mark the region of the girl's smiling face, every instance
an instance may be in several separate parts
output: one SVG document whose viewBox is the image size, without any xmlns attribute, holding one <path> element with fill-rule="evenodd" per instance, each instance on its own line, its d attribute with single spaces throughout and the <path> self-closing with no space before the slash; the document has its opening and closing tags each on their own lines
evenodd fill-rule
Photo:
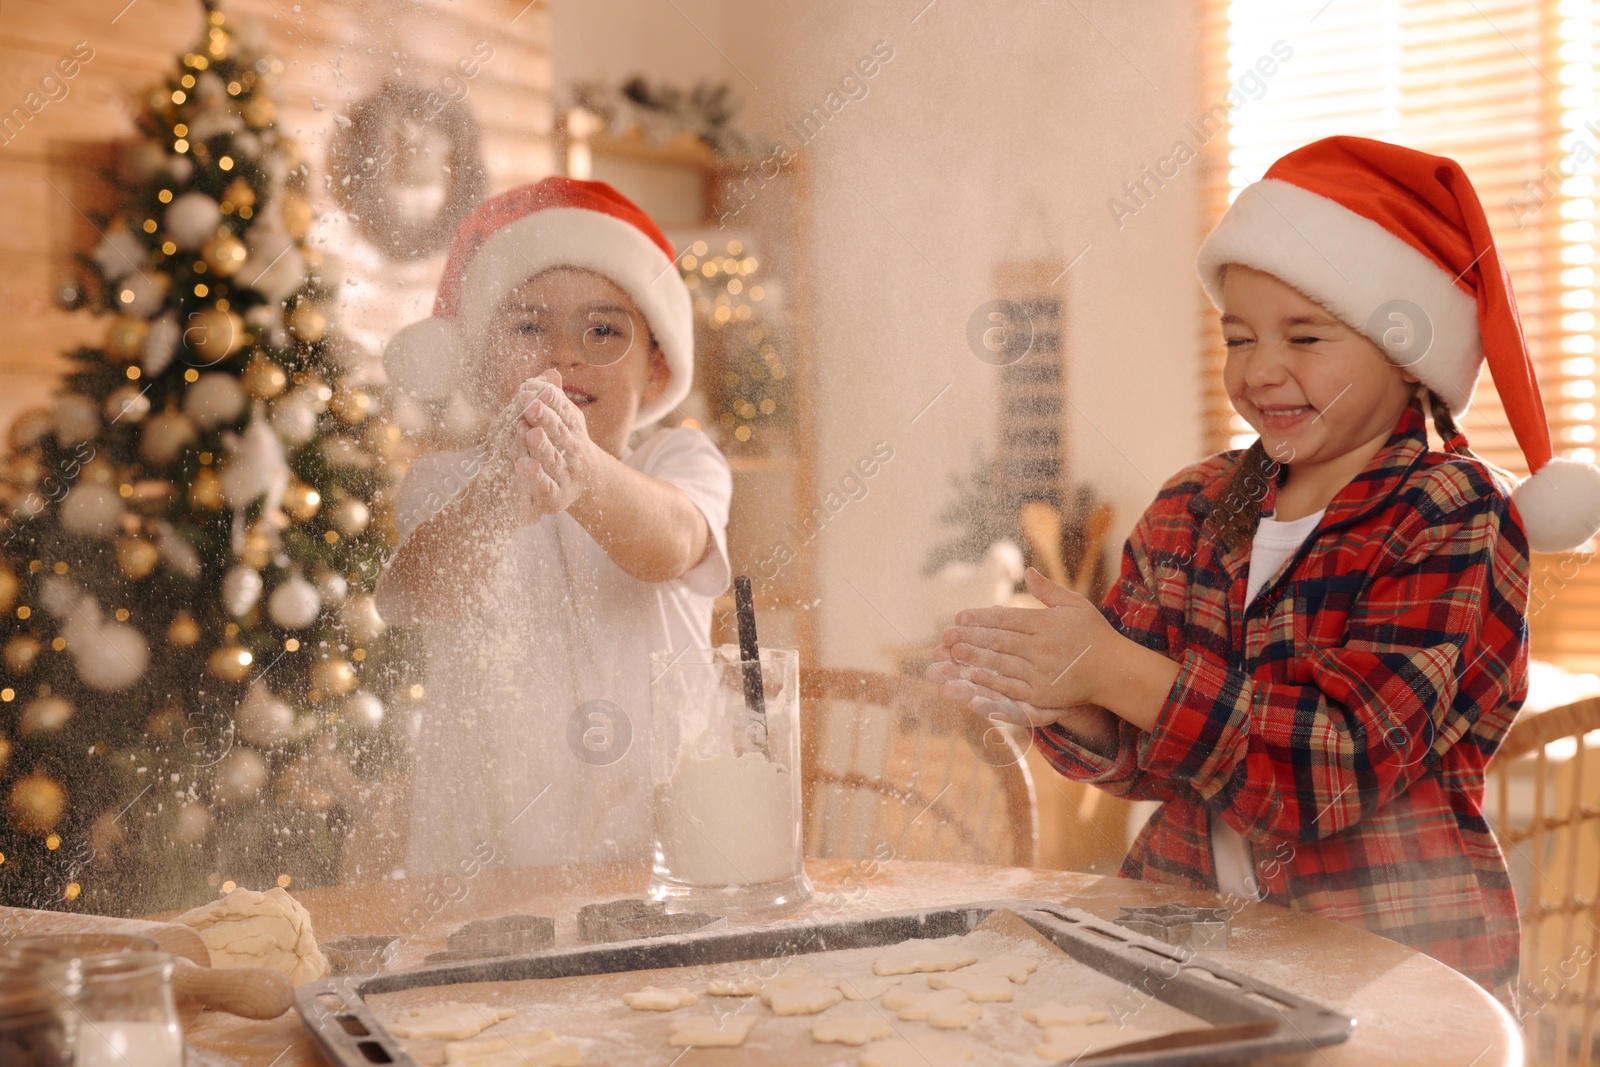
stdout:
<svg viewBox="0 0 1600 1067">
<path fill-rule="evenodd" d="M 590 438 L 612 455 L 621 455 L 641 405 L 661 396 L 671 372 L 643 317 L 627 294 L 608 278 L 586 270 L 562 267 L 544 271 L 512 291 L 496 312 L 488 327 L 486 360 L 477 387 L 480 399 L 492 412 L 509 402 L 522 382 L 553 369 L 559 372 L 564 393 L 583 413 Z"/>
<path fill-rule="evenodd" d="M 1378 346 L 1292 287 L 1272 275 L 1232 263 L 1224 276 L 1222 325 L 1227 349 L 1223 380 L 1233 408 L 1259 433 L 1269 456 L 1291 464 L 1320 464 L 1387 440 L 1411 397 L 1418 378 L 1392 363 Z"/>
</svg>

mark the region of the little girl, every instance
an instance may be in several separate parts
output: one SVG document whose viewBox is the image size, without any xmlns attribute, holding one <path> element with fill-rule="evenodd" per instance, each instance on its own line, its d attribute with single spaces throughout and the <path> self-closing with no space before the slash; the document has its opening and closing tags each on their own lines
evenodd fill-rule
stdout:
<svg viewBox="0 0 1600 1067">
<path fill-rule="evenodd" d="M 488 853 L 513 866 L 644 859 L 649 844 L 650 652 L 708 646 L 712 603 L 730 579 L 724 539 L 732 481 L 724 457 L 701 431 L 681 425 L 641 434 L 687 396 L 693 373 L 692 305 L 668 241 L 640 209 L 605 184 L 552 178 L 489 199 L 461 224 L 450 251 L 432 317 L 399 332 L 384 353 L 395 386 L 438 404 L 482 413 L 489 426 L 472 447 L 423 455 L 408 471 L 394 503 L 399 546 L 380 579 L 376 597 L 384 618 L 416 628 L 426 652 L 426 695 L 416 747 L 408 875 L 443 873 Z"/>
<path fill-rule="evenodd" d="M 1201 247 L 1197 263 L 1204 289 L 1219 310 L 1227 347 L 1224 382 L 1233 406 L 1261 436 L 1249 449 L 1212 456 L 1170 477 L 1126 541 L 1118 582 L 1100 608 L 1030 572 L 1027 583 L 1045 610 L 988 608 L 961 612 L 928 671 L 950 698 L 1032 728 L 1042 752 L 1062 774 L 1125 797 L 1163 801 L 1124 860 L 1122 875 L 1291 906 L 1355 924 L 1418 948 L 1473 978 L 1515 1011 L 1519 958 L 1518 914 L 1504 858 L 1482 812 L 1484 771 L 1526 696 L 1528 552 L 1573 549 L 1600 528 L 1600 469 L 1552 457 L 1549 430 L 1507 279 L 1474 189 L 1456 162 L 1373 140 L 1337 136 L 1292 151 L 1239 196 Z M 1533 476 L 1516 488 L 1469 450 L 1453 419 L 1466 410 L 1485 360 Z M 1444 445 L 1429 448 L 1425 406 Z"/>
</svg>

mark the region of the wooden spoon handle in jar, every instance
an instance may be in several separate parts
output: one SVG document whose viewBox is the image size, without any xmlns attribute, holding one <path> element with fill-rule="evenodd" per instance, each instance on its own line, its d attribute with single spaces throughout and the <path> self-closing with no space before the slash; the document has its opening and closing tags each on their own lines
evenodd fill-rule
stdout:
<svg viewBox="0 0 1600 1067">
<path fill-rule="evenodd" d="M 203 968 L 186 959 L 177 959 L 173 975 L 174 992 L 180 997 L 187 998 L 208 1008 L 247 1018 L 262 1020 L 275 1018 L 294 1005 L 294 986 L 284 974 L 264 968 Z"/>
</svg>

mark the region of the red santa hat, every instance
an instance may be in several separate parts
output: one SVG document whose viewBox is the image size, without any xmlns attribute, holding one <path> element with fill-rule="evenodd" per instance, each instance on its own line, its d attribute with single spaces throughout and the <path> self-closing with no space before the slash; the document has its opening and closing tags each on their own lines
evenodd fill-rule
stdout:
<svg viewBox="0 0 1600 1067">
<path fill-rule="evenodd" d="M 644 426 L 662 417 L 688 395 L 693 378 L 693 325 L 690 295 L 677 270 L 673 248 L 649 216 L 607 183 L 552 177 L 492 197 L 473 211 L 457 229 L 437 291 L 432 317 L 402 328 L 385 347 L 384 364 L 393 385 L 424 400 L 446 399 L 485 351 L 487 326 L 505 298 L 530 278 L 555 267 L 581 268 L 600 274 L 620 287 L 643 315 L 666 360 L 671 375 L 662 397 L 641 406 L 635 426 Z"/>
<path fill-rule="evenodd" d="M 1474 188 L 1456 161 L 1371 139 L 1337 136 L 1314 142 L 1279 158 L 1260 181 L 1243 190 L 1199 249 L 1196 266 L 1208 297 L 1221 310 L 1223 272 L 1228 263 L 1248 266 L 1280 278 L 1362 333 L 1442 398 L 1457 417 L 1467 411 L 1485 361 L 1531 475 L 1514 490 L 1513 501 L 1534 550 L 1555 552 L 1578 548 L 1600 529 L 1600 468 L 1554 457 L 1545 409 L 1521 327 L 1511 285 Z"/>
</svg>

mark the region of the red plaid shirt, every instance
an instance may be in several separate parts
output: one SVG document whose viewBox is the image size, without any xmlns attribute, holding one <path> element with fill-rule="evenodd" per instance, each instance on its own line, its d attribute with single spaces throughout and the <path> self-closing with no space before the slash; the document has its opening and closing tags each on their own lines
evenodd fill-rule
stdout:
<svg viewBox="0 0 1600 1067">
<path fill-rule="evenodd" d="M 1085 747 L 1059 725 L 1035 731 L 1042 752 L 1062 774 L 1128 798 L 1163 801 L 1123 861 L 1122 876 L 1216 891 L 1210 828 L 1221 819 L 1245 837 L 1265 900 L 1356 924 L 1419 949 L 1473 978 L 1515 1010 L 1520 928 L 1506 863 L 1482 811 L 1485 770 L 1527 694 L 1528 546 L 1507 491 L 1486 466 L 1467 457 L 1429 450 L 1421 403 L 1413 403 L 1369 465 L 1335 496 L 1313 533 L 1249 606 L 1244 601 L 1251 543 L 1226 551 L 1202 524 L 1212 510 L 1225 505 L 1227 475 L 1238 452 L 1223 453 L 1187 467 L 1168 481 L 1125 543 L 1119 580 L 1101 610 L 1126 636 L 1182 665 L 1165 705 L 1149 733 L 1121 721 L 1117 751 L 1110 757 Z M 1259 488 L 1264 512 L 1275 506 L 1276 482 Z"/>
</svg>

